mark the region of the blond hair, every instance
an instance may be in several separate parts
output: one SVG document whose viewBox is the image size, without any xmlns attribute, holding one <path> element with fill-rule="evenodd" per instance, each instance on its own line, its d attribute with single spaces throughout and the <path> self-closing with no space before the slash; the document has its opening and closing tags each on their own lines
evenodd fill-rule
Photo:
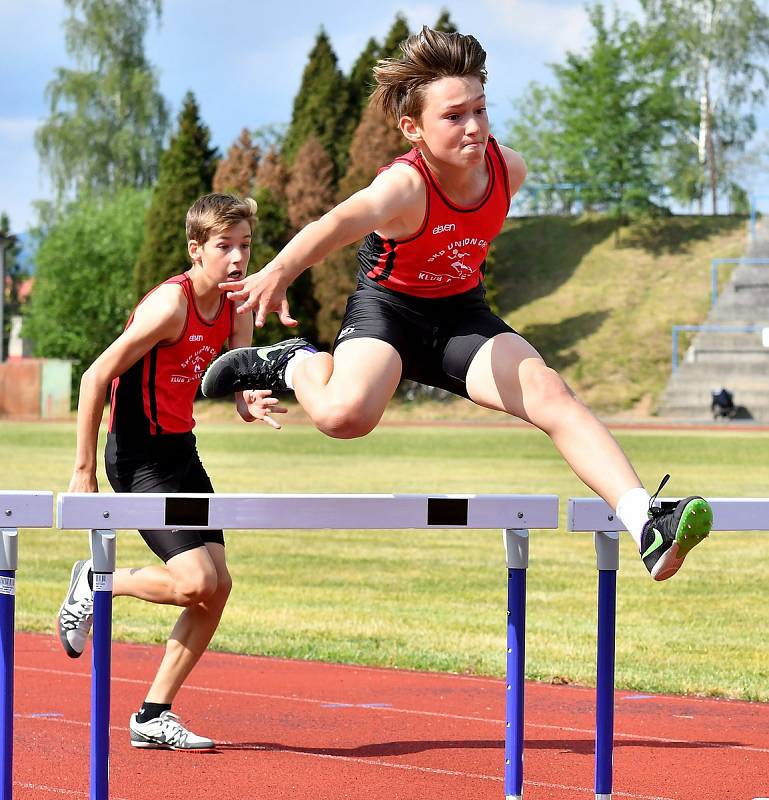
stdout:
<svg viewBox="0 0 769 800">
<path fill-rule="evenodd" d="M 186 237 L 188 241 L 194 240 L 201 246 L 212 237 L 237 224 L 242 221 L 247 221 L 252 232 L 256 223 L 257 203 L 251 197 L 241 198 L 231 194 L 211 193 L 202 196 L 191 206 L 186 215 Z"/>
<path fill-rule="evenodd" d="M 369 102 L 379 108 L 396 124 L 405 115 L 420 121 L 426 87 L 434 81 L 444 77 L 475 77 L 485 84 L 487 74 L 485 66 L 486 52 L 473 36 L 438 31 L 424 25 L 420 33 L 410 36 L 400 46 L 404 56 L 399 59 L 381 59 L 373 69 L 376 86 Z"/>
</svg>

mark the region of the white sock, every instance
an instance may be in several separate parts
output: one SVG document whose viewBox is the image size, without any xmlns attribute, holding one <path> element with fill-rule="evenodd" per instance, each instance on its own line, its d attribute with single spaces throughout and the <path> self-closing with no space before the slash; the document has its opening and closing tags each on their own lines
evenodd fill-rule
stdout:
<svg viewBox="0 0 769 800">
<path fill-rule="evenodd" d="M 293 390 L 294 388 L 292 380 L 293 372 L 297 364 L 303 360 L 318 353 L 316 349 L 303 348 L 296 351 L 289 360 L 286 366 L 284 376 L 284 380 L 288 388 Z"/>
<path fill-rule="evenodd" d="M 641 486 L 630 490 L 623 494 L 617 502 L 616 513 L 631 535 L 640 550 L 641 544 L 641 536 L 644 524 L 648 521 L 648 510 L 650 499 L 649 493 Z"/>
</svg>

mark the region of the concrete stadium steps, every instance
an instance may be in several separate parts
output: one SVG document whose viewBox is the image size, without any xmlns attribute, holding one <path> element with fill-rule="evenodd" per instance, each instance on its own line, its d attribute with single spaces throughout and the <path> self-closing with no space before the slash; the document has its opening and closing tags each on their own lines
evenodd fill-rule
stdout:
<svg viewBox="0 0 769 800">
<path fill-rule="evenodd" d="M 752 332 L 722 331 L 703 331 L 695 333 L 688 347 L 681 349 L 682 359 L 677 370 L 672 373 L 657 409 L 657 415 L 664 418 L 703 420 L 713 419 L 710 407 L 712 390 L 724 387 L 733 393 L 735 405 L 745 408 L 752 419 L 769 422 L 769 349 L 762 345 L 762 334 L 759 330 Z M 716 303 L 704 324 L 737 327 L 769 328 L 769 265 L 738 265 L 733 271 L 728 284 L 719 295 Z M 757 228 L 755 240 L 748 247 L 747 258 L 769 258 L 769 220 L 762 220 Z M 679 342 L 686 341 L 685 334 L 679 334 Z"/>
</svg>

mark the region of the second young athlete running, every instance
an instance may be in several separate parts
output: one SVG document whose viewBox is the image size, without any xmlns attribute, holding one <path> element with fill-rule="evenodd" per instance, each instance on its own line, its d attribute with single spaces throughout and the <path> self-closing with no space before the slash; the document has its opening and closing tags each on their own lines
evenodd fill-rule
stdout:
<svg viewBox="0 0 769 800">
<path fill-rule="evenodd" d="M 713 512 L 703 497 L 689 496 L 670 510 L 657 509 L 617 441 L 528 342 L 488 309 L 483 283 L 484 262 L 490 243 L 502 228 L 512 198 L 524 181 L 526 168 L 521 155 L 491 137 L 485 99 L 485 52 L 474 37 L 425 29 L 402 44 L 403 58 L 382 60 L 373 68 L 376 87 L 371 98 L 397 126 L 413 149 L 381 170 L 373 182 L 300 231 L 276 257 L 259 272 L 229 287 L 229 297 L 243 301 L 240 312 L 255 311 L 255 325 L 263 326 L 267 313 L 276 311 L 284 325 L 293 326 L 285 289 L 305 270 L 335 250 L 364 238 L 359 254 L 358 288 L 350 298 L 331 354 L 317 352 L 305 339 L 290 339 L 272 346 L 234 350 L 214 362 L 204 378 L 201 391 L 211 398 L 243 389 L 246 401 L 259 399 L 247 390 L 292 390 L 318 429 L 335 438 L 366 436 L 377 424 L 403 377 L 450 391 L 483 406 L 523 418 L 545 432 L 580 479 L 614 508 L 638 546 L 644 563 L 655 580 L 668 579 L 679 569 L 690 550 L 710 533 Z"/>
<path fill-rule="evenodd" d="M 190 269 L 153 288 L 138 304 L 121 335 L 96 359 L 82 377 L 78 407 L 76 461 L 69 492 L 98 492 L 96 473 L 97 440 L 107 390 L 111 383 L 111 405 L 105 457 L 107 475 L 115 492 L 213 492 L 212 484 L 198 456 L 194 433 L 193 402 L 206 367 L 227 341 L 235 348 L 250 344 L 253 333 L 251 314 L 236 315 L 233 301 L 227 300 L 220 285 L 243 278 L 247 271 L 257 203 L 224 194 L 209 194 L 198 199 L 188 211 L 186 223 Z M 141 530 L 145 542 L 164 564 L 118 569 L 114 573 L 113 594 L 183 608 L 167 642 L 164 656 L 141 707 L 129 720 L 130 741 L 133 747 L 193 750 L 213 748 L 213 740 L 191 732 L 171 709 L 175 696 L 206 649 L 217 628 L 232 586 L 222 530 Z M 82 654 L 93 622 L 93 580 L 90 560 L 79 560 L 73 566 L 70 583 L 57 620 L 58 635 L 65 652 L 74 659 Z M 260 419 L 275 428 L 281 427 L 271 414 L 284 411 L 267 390 L 251 394 L 249 408 L 239 393 L 235 397 L 237 411 L 247 423 Z"/>
</svg>

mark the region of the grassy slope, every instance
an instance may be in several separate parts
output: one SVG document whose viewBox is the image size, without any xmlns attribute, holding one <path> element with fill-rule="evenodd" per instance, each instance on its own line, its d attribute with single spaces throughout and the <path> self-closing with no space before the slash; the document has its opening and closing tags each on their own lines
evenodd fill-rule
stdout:
<svg viewBox="0 0 769 800">
<path fill-rule="evenodd" d="M 510 324 L 534 345 L 593 409 L 607 414 L 639 405 L 651 411 L 668 378 L 670 359 L 670 326 L 703 322 L 709 306 L 711 258 L 734 257 L 744 254 L 745 220 L 731 217 L 675 217 L 624 228 L 618 244 L 610 221 L 597 219 L 537 218 L 510 221 L 497 241 L 494 274 L 500 311 Z"/>
</svg>

